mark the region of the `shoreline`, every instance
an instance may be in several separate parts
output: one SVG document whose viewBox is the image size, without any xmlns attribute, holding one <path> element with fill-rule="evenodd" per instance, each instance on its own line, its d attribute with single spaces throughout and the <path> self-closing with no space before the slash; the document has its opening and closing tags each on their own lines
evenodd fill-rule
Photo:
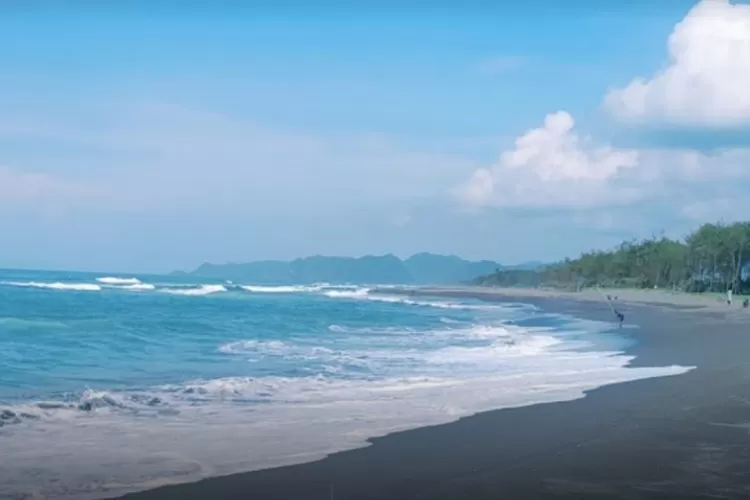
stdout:
<svg viewBox="0 0 750 500">
<path fill-rule="evenodd" d="M 335 453 L 314 462 L 212 478 L 130 494 L 118 498 L 137 500 L 194 499 L 202 498 L 329 499 L 333 485 L 336 499 L 461 498 L 623 498 L 638 492 L 640 498 L 697 498 L 701 490 L 700 477 L 738 494 L 750 494 L 750 472 L 737 476 L 743 460 L 750 459 L 750 402 L 744 402 L 742 381 L 750 376 L 743 354 L 750 351 L 750 341 L 740 317 L 717 308 L 684 309 L 684 304 L 646 305 L 634 300 L 622 300 L 624 312 L 642 327 L 628 332 L 637 342 L 624 351 L 635 356 L 629 366 L 698 366 L 688 373 L 601 386 L 574 400 L 492 410 L 465 417 L 450 423 L 408 430 L 369 440 L 367 447 Z M 547 311 L 591 319 L 611 320 L 611 311 L 601 296 L 598 301 L 561 294 L 531 296 L 527 293 L 488 293 L 482 290 L 424 288 L 413 293 L 420 296 L 472 297 L 484 300 L 514 300 L 529 303 Z M 720 342 L 706 343 L 706 331 L 715 331 L 718 324 L 724 328 Z M 654 467 L 669 472 L 655 474 Z M 712 449 L 722 452 L 704 456 Z"/>
<path fill-rule="evenodd" d="M 746 309 L 742 307 L 743 296 L 735 296 L 731 305 L 727 304 L 725 295 L 717 293 L 690 293 L 665 289 L 600 288 L 599 289 L 587 288 L 577 292 L 544 288 L 510 288 L 466 285 L 468 286 L 430 286 L 416 287 L 409 290 L 373 289 L 374 293 L 406 294 L 411 293 L 418 295 L 464 298 L 472 298 L 491 301 L 501 299 L 563 299 L 607 303 L 606 295 L 612 296 L 614 303 L 626 303 L 656 306 L 668 306 L 680 308 L 698 308 L 723 311 L 750 313 L 750 308 Z"/>
</svg>

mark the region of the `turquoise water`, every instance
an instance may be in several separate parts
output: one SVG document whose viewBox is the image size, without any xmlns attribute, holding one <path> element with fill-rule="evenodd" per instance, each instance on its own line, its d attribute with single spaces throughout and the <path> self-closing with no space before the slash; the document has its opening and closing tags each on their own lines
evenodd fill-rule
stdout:
<svg viewBox="0 0 750 500">
<path fill-rule="evenodd" d="M 479 411 L 581 397 L 584 390 L 610 383 L 685 372 L 683 367 L 626 369 L 629 357 L 621 353 L 628 341 L 610 324 L 546 313 L 524 303 L 493 304 L 374 292 L 367 285 L 269 287 L 168 277 L 20 271 L 0 271 L 0 442 L 0 494 L 32 491 L 73 498 L 100 497 L 150 486 L 315 459 L 331 452 L 363 446 L 368 438 L 418 426 L 448 422 Z"/>
</svg>

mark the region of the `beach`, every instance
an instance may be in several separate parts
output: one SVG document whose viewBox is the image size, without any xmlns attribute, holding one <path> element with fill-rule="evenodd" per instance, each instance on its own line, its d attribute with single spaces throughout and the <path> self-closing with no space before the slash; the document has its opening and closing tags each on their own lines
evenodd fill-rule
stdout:
<svg viewBox="0 0 750 500">
<path fill-rule="evenodd" d="M 750 496 L 750 473 L 746 466 L 750 457 L 750 318 L 739 305 L 723 306 L 715 298 L 687 297 L 650 291 L 619 293 L 616 307 L 626 315 L 626 323 L 639 325 L 627 331 L 636 341 L 627 351 L 634 356 L 631 366 L 693 366 L 697 368 L 681 375 L 646 379 L 600 387 L 575 400 L 488 411 L 450 423 L 400 432 L 372 440 L 368 447 L 333 454 L 316 462 L 207 479 L 194 483 L 166 486 L 121 497 L 131 500 L 151 500 L 212 498 L 233 499 L 418 499 L 649 498 L 742 498 Z M 415 289 L 410 294 L 473 297 L 488 301 L 523 301 L 549 311 L 595 320 L 612 321 L 612 311 L 599 292 L 568 294 L 542 291 L 463 288 Z"/>
</svg>

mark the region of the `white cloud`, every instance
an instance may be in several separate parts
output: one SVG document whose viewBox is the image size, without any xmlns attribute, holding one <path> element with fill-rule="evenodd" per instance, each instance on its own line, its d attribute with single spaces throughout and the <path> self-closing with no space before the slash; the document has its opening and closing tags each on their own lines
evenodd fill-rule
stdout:
<svg viewBox="0 0 750 500">
<path fill-rule="evenodd" d="M 87 121 L 97 123 L 98 128 L 79 128 L 50 116 L 17 122 L 34 123 L 35 127 L 15 126 L 12 117 L 4 117 L 5 126 L 0 126 L 0 135 L 25 136 L 35 139 L 48 158 L 44 164 L 47 170 L 74 172 L 88 184 L 100 186 L 108 192 L 100 208 L 129 212 L 186 211 L 206 213 L 257 213 L 278 210 L 289 213 L 331 212 L 346 207 L 391 206 L 439 196 L 475 168 L 475 163 L 457 154 L 416 150 L 388 138 L 370 134 L 338 137 L 308 135 L 273 129 L 225 115 L 177 106 L 139 102 L 113 106 L 101 114 L 92 111 Z M 60 190 L 62 180 L 39 174 L 21 174 L 13 170 L 15 186 L 25 185 L 23 192 Z M 61 144 L 66 145 L 59 155 L 46 153 Z M 12 193 L 21 191 L 0 186 L 0 192 Z M 68 182 L 67 191 L 83 188 Z"/>
<path fill-rule="evenodd" d="M 476 170 L 469 180 L 460 187 L 457 194 L 468 206 L 574 206 L 581 207 L 632 200 L 637 194 L 625 185 L 613 190 L 611 183 L 620 178 L 625 171 L 639 165 L 638 152 L 593 144 L 589 138 L 581 137 L 574 130 L 574 118 L 564 110 L 547 115 L 542 127 L 530 130 L 516 140 L 513 150 L 503 152 L 497 165 Z"/>
<path fill-rule="evenodd" d="M 669 63 L 665 69 L 650 78 L 637 77 L 624 88 L 612 90 L 605 96 L 604 108 L 624 121 L 635 122 L 650 121 L 676 125 L 722 127 L 750 125 L 750 5 L 731 4 L 728 0 L 701 0 L 675 28 L 668 39 Z"/>
</svg>

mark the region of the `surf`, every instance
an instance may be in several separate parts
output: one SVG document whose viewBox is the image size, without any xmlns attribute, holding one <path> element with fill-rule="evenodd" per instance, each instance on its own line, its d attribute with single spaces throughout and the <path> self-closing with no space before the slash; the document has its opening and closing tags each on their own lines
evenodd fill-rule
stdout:
<svg viewBox="0 0 750 500">
<path fill-rule="evenodd" d="M 191 283 L 168 278 L 134 282 L 132 276 L 37 274 L 3 279 L 24 285 L 4 285 L 0 305 L 0 351 L 6 367 L 0 383 L 0 432 L 4 455 L 13 458 L 0 472 L 0 496 L 11 488 L 32 488 L 48 496 L 70 495 L 109 496 L 137 489 L 144 481 L 183 480 L 307 461 L 337 451 L 367 445 L 368 439 L 400 430 L 443 423 L 486 410 L 581 398 L 589 388 L 643 378 L 679 375 L 692 367 L 630 368 L 631 359 L 616 340 L 601 344 L 593 340 L 611 335 L 612 324 L 546 313 L 534 307 L 404 295 L 397 289 L 376 292 L 374 285 L 293 285 L 273 286 Z M 97 286 L 98 294 L 63 286 L 55 289 L 27 285 L 33 283 Z M 86 472 L 58 474 L 62 454 Z M 111 462 L 112 450 L 117 450 L 118 463 Z M 50 471 L 50 475 L 33 474 L 40 469 Z"/>
</svg>

